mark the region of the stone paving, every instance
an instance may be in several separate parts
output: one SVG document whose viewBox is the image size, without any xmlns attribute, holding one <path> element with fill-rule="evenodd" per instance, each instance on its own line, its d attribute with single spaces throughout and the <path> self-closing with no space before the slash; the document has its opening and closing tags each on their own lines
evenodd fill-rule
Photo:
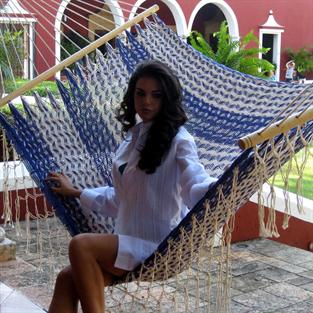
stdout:
<svg viewBox="0 0 313 313">
<path fill-rule="evenodd" d="M 231 263 L 232 273 L 230 296 L 230 313 L 248 313 L 275 312 L 279 313 L 308 312 L 313 312 L 313 253 L 288 246 L 266 239 L 256 239 L 232 245 Z M 67 264 L 67 246 L 69 237 L 65 231 L 61 229 L 55 220 L 51 219 L 46 226 L 50 229 L 48 234 L 41 230 L 37 230 L 38 224 L 31 223 L 34 233 L 31 241 L 21 238 L 16 239 L 16 230 L 7 231 L 7 237 L 13 240 L 17 240 L 17 260 L 0 263 L 0 282 L 20 292 L 26 296 L 34 303 L 43 308 L 47 308 L 50 301 L 55 273 Z M 111 308 L 111 312 L 142 312 L 140 306 L 129 308 L 126 300 L 125 307 L 116 309 Z M 211 290 L 212 300 L 210 312 L 215 312 L 214 296 L 216 287 L 213 282 Z M 199 286 L 200 292 L 204 292 L 205 285 L 200 280 Z M 188 293 L 192 298 L 195 288 L 189 288 Z M 173 288 L 169 280 L 167 287 L 169 294 Z M 208 308 L 204 306 L 198 312 L 209 312 Z M 199 270 L 205 275 L 206 271 L 205 264 Z M 148 312 L 158 312 L 151 305 Z M 41 236 L 42 242 L 36 242 L 37 235 Z M 185 312 L 179 305 L 177 312 Z M 161 312 L 174 312 L 171 308 Z M 37 250 L 41 250 L 41 259 L 38 256 Z M 30 252 L 26 254 L 26 246 Z M 54 244 L 54 250 L 50 245 Z"/>
</svg>

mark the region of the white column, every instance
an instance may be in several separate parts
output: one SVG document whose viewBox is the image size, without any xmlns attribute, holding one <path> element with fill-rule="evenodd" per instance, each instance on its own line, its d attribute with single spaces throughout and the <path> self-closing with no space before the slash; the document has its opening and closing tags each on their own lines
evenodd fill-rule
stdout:
<svg viewBox="0 0 313 313">
<path fill-rule="evenodd" d="M 29 25 L 23 25 L 23 30 L 24 34 L 23 43 L 24 50 L 23 57 L 23 78 L 25 79 L 29 79 L 29 48 L 30 44 L 28 39 L 28 35 Z"/>
<path fill-rule="evenodd" d="M 35 38 L 34 34 L 35 22 L 33 22 L 29 24 L 29 79 L 33 79 L 35 75 L 34 70 L 34 66 L 35 62 L 34 57 L 35 59 L 34 52 Z"/>
<path fill-rule="evenodd" d="M 273 52 L 273 57 L 272 61 L 276 64 L 276 69 L 275 76 L 277 81 L 279 80 L 280 76 L 280 72 L 281 68 L 280 64 L 281 56 L 281 34 L 285 31 L 281 29 L 262 29 L 262 27 L 259 31 L 259 47 L 262 48 L 263 46 L 263 36 L 264 34 L 268 34 L 273 35 L 273 48 L 272 54 Z M 259 56 L 260 60 L 262 58 L 262 54 L 260 53 L 259 52 Z"/>
</svg>

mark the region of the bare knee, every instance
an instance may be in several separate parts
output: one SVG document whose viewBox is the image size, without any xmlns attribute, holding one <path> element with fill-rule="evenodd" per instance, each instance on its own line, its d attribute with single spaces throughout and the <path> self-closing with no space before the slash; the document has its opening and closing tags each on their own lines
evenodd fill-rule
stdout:
<svg viewBox="0 0 313 313">
<path fill-rule="evenodd" d="M 61 270 L 57 276 L 56 281 L 56 285 L 58 286 L 62 286 L 62 287 L 66 285 L 73 285 L 73 281 L 72 272 L 70 267 L 67 267 L 62 270 Z"/>
<path fill-rule="evenodd" d="M 78 260 L 88 253 L 88 238 L 89 234 L 80 234 L 75 236 L 71 239 L 71 240 L 69 244 L 69 257 L 71 262 L 77 260 Z"/>
</svg>

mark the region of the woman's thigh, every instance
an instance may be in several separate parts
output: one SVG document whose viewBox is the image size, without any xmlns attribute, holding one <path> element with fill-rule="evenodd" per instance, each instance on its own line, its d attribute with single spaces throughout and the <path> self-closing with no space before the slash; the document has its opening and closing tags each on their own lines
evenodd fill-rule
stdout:
<svg viewBox="0 0 313 313">
<path fill-rule="evenodd" d="M 101 268 L 104 272 L 112 274 L 116 276 L 120 276 L 128 272 L 127 271 L 113 267 L 117 256 L 118 250 L 118 236 L 113 234 L 97 234 L 87 233 L 85 234 L 81 234 L 73 237 L 70 243 L 69 250 L 70 257 L 78 258 L 82 254 L 86 255 L 95 259 Z"/>
</svg>

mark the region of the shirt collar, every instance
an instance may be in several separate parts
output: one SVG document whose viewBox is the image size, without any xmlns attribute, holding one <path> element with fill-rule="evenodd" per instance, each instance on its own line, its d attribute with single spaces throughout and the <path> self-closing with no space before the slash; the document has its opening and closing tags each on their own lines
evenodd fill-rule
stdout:
<svg viewBox="0 0 313 313">
<path fill-rule="evenodd" d="M 133 136 L 138 136 L 140 137 L 148 132 L 152 124 L 152 121 L 147 122 L 143 122 L 141 118 L 140 118 L 138 114 L 136 114 L 136 125 L 132 127 L 131 131 Z"/>
</svg>

